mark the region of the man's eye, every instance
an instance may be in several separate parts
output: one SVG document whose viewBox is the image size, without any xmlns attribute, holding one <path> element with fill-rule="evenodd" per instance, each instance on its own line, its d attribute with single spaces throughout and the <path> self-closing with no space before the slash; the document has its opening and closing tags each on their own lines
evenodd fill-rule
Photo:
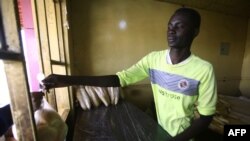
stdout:
<svg viewBox="0 0 250 141">
<path fill-rule="evenodd" d="M 182 24 L 178 24 L 177 27 L 180 28 L 184 28 L 186 26 Z"/>
</svg>

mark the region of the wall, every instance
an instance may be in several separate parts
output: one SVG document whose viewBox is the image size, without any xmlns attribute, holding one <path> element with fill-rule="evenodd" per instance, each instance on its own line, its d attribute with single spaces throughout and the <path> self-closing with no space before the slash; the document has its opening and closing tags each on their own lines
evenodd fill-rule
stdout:
<svg viewBox="0 0 250 141">
<path fill-rule="evenodd" d="M 167 48 L 166 35 L 167 23 L 174 10 L 181 6 L 149 0 L 91 0 L 74 0 L 71 4 L 71 21 L 73 42 L 74 62 L 74 73 L 88 75 L 97 75 L 112 74 L 128 67 L 138 61 L 141 57 L 154 50 L 162 50 Z M 211 62 L 214 66 L 218 82 L 219 92 L 236 94 L 237 92 L 241 75 L 241 70 L 246 38 L 247 19 L 235 17 L 218 13 L 202 10 L 198 10 L 202 16 L 201 31 L 199 36 L 194 41 L 192 49 L 195 54 Z M 225 42 L 230 44 L 229 55 L 220 55 L 220 43 Z M 121 27 L 118 26 L 121 21 L 124 21 Z M 126 28 L 120 28 L 125 26 L 126 24 Z"/>
<path fill-rule="evenodd" d="M 246 40 L 247 30 L 246 32 L 247 26 L 247 19 L 217 13 L 213 12 L 205 11 L 200 10 L 202 18 L 202 22 L 200 35 L 196 39 L 193 44 L 193 49 L 194 53 L 209 61 L 213 64 L 218 82 L 218 90 L 219 94 L 234 95 L 239 95 L 239 84 L 241 76 L 241 71 L 244 52 Z M 229 55 L 220 55 L 220 46 L 222 42 L 229 43 L 230 47 L 229 48 Z"/>
<path fill-rule="evenodd" d="M 34 27 L 33 22 L 31 4 L 31 0 L 18 0 L 19 8 L 19 14 L 21 21 L 21 28 L 22 28 L 21 32 L 23 47 L 25 57 L 26 61 L 26 66 L 29 84 L 30 92 L 40 91 L 38 90 L 40 90 L 38 81 L 37 76 L 41 70 L 39 70 L 38 60 L 38 49 L 36 43 Z"/>
<path fill-rule="evenodd" d="M 133 1 L 135 0 L 106 0 L 82 1 L 78 0 L 76 1 L 72 1 L 72 19 L 73 43 L 75 56 L 75 66 L 78 71 L 83 74 L 93 74 L 98 75 L 114 73 L 130 66 L 150 51 L 165 49 L 166 47 L 165 35 L 167 19 L 172 13 L 173 10 L 177 8 L 177 6 L 164 4 L 164 3 L 141 0 Z M 126 28 L 124 29 L 119 28 L 119 24 L 122 20 L 126 22 Z"/>
<path fill-rule="evenodd" d="M 250 86 L 249 88 L 250 80 L 250 18 L 248 21 L 248 27 L 247 42 L 246 42 L 244 58 L 242 68 L 242 74 L 241 72 L 242 79 L 240 83 L 240 87 L 241 93 L 245 96 L 250 98 Z"/>
</svg>

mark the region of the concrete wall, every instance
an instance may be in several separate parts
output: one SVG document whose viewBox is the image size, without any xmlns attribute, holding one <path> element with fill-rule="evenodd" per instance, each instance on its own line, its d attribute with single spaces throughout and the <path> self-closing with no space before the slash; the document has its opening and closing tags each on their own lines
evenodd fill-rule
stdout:
<svg viewBox="0 0 250 141">
<path fill-rule="evenodd" d="M 71 11 L 71 24 L 73 43 L 74 60 L 73 65 L 74 68 L 73 73 L 77 74 L 92 75 L 98 75 L 113 74 L 120 70 L 125 69 L 135 63 L 146 54 L 154 50 L 162 50 L 167 48 L 166 35 L 168 21 L 173 12 L 180 6 L 163 2 L 159 2 L 150 0 L 75 0 L 70 3 Z M 238 89 L 241 76 L 241 72 L 246 40 L 248 21 L 246 19 L 198 9 L 202 17 L 201 30 L 200 34 L 194 41 L 192 49 L 195 54 L 211 62 L 214 66 L 218 82 L 219 92 L 234 95 L 238 93 Z M 228 55 L 220 55 L 220 49 L 221 43 L 225 43 L 229 45 L 229 51 Z"/>
</svg>

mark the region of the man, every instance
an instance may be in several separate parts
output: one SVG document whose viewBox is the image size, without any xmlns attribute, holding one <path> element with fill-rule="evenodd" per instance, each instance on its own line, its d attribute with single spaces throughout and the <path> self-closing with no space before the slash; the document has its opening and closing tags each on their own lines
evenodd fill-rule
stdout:
<svg viewBox="0 0 250 141">
<path fill-rule="evenodd" d="M 173 140 L 184 141 L 191 139 L 207 128 L 210 123 L 215 112 L 217 97 L 217 91 L 214 73 L 212 65 L 191 53 L 190 49 L 194 38 L 198 35 L 200 26 L 200 16 L 198 12 L 189 8 L 179 8 L 175 12 L 168 22 L 167 38 L 169 49 L 150 53 L 133 66 L 126 70 L 119 72 L 115 75 L 95 77 L 81 76 L 82 77 L 72 76 L 68 76 L 52 75 L 48 77 L 43 81 L 46 88 L 59 87 L 71 85 L 81 85 L 100 86 L 96 91 L 97 87 L 92 87 L 92 92 L 101 93 L 107 95 L 100 87 L 123 87 L 137 82 L 147 77 L 150 77 L 154 98 L 158 122 L 169 134 L 173 136 Z M 194 120 L 194 116 L 195 106 L 200 114 L 200 118 Z M 81 94 L 87 96 L 87 93 L 91 92 L 88 87 L 88 90 L 83 90 Z M 115 95 L 110 94 L 112 98 Z M 83 99 L 80 103 L 84 103 Z"/>
</svg>

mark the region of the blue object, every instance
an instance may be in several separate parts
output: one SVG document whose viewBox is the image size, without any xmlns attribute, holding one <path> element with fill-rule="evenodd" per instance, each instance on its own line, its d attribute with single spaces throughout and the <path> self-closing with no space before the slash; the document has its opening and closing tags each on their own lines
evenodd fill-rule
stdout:
<svg viewBox="0 0 250 141">
<path fill-rule="evenodd" d="M 0 109 L 0 136 L 1 136 L 11 127 L 13 123 L 12 116 L 11 112 L 10 105 L 7 105 L 1 108 Z"/>
</svg>

